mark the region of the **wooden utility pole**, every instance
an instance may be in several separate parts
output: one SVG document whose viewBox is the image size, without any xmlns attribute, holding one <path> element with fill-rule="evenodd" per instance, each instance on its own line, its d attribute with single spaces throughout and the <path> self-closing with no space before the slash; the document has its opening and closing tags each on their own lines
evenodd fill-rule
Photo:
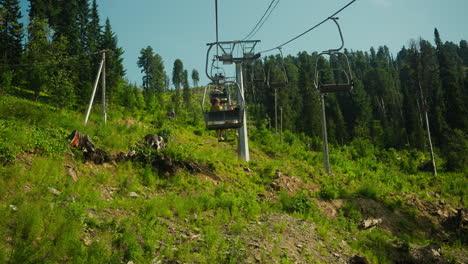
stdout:
<svg viewBox="0 0 468 264">
<path fill-rule="evenodd" d="M 90 97 L 90 102 L 86 112 L 85 119 L 84 123 L 87 124 L 92 107 L 97 89 L 98 84 L 100 79 L 102 78 L 102 111 L 104 122 L 104 124 L 107 124 L 106 103 L 106 79 L 105 62 L 106 58 L 105 53 L 108 52 L 113 52 L 110 50 L 103 50 L 97 53 L 97 54 L 101 53 L 102 57 L 98 71 L 94 84 L 94 86 L 91 98 Z"/>
<path fill-rule="evenodd" d="M 424 97 L 422 88 L 420 82 L 419 84 L 422 109 L 424 111 L 425 117 L 426 127 L 427 131 L 428 141 L 430 149 L 431 159 L 433 167 L 434 175 L 437 176 L 437 171 L 435 159 L 431 138 L 429 123 L 427 109 L 427 102 L 426 102 Z"/>
</svg>

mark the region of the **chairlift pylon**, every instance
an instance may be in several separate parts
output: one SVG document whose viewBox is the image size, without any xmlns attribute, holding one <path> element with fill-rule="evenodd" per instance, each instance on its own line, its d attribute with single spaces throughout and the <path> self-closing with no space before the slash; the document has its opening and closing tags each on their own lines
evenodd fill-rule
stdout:
<svg viewBox="0 0 468 264">
<path fill-rule="evenodd" d="M 316 61 L 315 70 L 314 87 L 322 94 L 337 92 L 350 92 L 354 86 L 354 82 L 348 58 L 346 54 L 340 51 L 344 46 L 344 41 L 341 29 L 337 21 L 339 19 L 336 17 L 330 17 L 330 19 L 334 21 L 337 26 L 339 33 L 341 41 L 341 46 L 336 49 L 331 49 L 321 52 L 318 56 Z M 333 56 L 340 57 L 344 57 L 346 64 L 346 69 L 338 69 L 345 75 L 346 82 L 342 83 L 322 83 L 320 79 L 322 73 L 326 71 L 322 70 L 318 70 L 318 66 L 319 58 L 325 56 L 323 55 L 328 55 L 330 58 L 330 64 L 334 63 L 332 58 Z M 331 65 L 331 71 L 338 70 Z M 337 58 L 337 64 L 339 64 L 339 60 Z"/>
</svg>

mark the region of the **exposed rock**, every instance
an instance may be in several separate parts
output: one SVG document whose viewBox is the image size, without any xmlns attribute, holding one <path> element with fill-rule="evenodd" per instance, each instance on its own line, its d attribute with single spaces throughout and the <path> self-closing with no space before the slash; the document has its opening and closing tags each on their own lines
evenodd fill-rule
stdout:
<svg viewBox="0 0 468 264">
<path fill-rule="evenodd" d="M 77 183 L 78 179 L 77 174 L 73 167 L 70 165 L 66 165 L 67 171 L 67 175 L 71 177 L 75 183 L 76 181 Z"/>
<path fill-rule="evenodd" d="M 31 189 L 32 187 L 29 185 L 24 185 L 23 188 L 25 193 L 28 193 Z"/>
<path fill-rule="evenodd" d="M 58 196 L 62 193 L 56 189 L 49 187 L 48 188 L 49 192 L 55 195 L 56 196 Z"/>
<path fill-rule="evenodd" d="M 88 237 L 84 237 L 80 239 L 83 241 L 83 242 L 85 246 L 87 246 L 91 245 L 93 241 Z"/>
<path fill-rule="evenodd" d="M 382 223 L 384 221 L 380 218 L 376 219 L 367 218 L 367 219 L 362 220 L 359 226 L 360 228 L 365 229 L 369 229 L 374 227 Z"/>
<path fill-rule="evenodd" d="M 18 208 L 14 205 L 13 206 L 12 204 L 8 206 L 10 207 L 12 211 L 17 212 L 18 210 Z"/>
<path fill-rule="evenodd" d="M 129 195 L 129 197 L 133 198 L 137 198 L 140 196 L 135 192 L 130 192 Z"/>
<path fill-rule="evenodd" d="M 160 151 L 166 147 L 163 137 L 153 134 L 150 134 L 146 135 L 144 139 L 145 139 L 146 145 L 148 147 L 154 148 L 158 151 Z"/>
<path fill-rule="evenodd" d="M 447 260 L 442 257 L 441 249 L 440 245 L 433 243 L 425 247 L 412 247 L 410 250 L 410 259 L 411 263 L 423 264 L 427 263 L 431 263 L 444 264 L 449 263 Z"/>
</svg>

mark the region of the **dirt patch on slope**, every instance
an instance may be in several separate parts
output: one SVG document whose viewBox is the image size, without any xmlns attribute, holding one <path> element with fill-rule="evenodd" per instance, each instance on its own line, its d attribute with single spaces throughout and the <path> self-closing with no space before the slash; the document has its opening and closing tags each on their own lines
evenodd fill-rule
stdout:
<svg viewBox="0 0 468 264">
<path fill-rule="evenodd" d="M 293 176 L 285 174 L 277 170 L 275 173 L 275 177 L 270 186 L 273 190 L 277 191 L 284 190 L 289 194 L 295 194 L 298 190 L 302 188 L 303 184 L 303 182 L 300 178 Z"/>
<path fill-rule="evenodd" d="M 246 243 L 247 258 L 245 263 L 311 263 L 316 260 L 322 263 L 347 263 L 350 258 L 350 246 L 344 241 L 336 241 L 333 246 L 323 238 L 318 235 L 314 224 L 291 216 L 280 214 L 266 214 L 260 218 L 260 221 L 249 224 L 244 232 L 239 234 Z"/>
</svg>

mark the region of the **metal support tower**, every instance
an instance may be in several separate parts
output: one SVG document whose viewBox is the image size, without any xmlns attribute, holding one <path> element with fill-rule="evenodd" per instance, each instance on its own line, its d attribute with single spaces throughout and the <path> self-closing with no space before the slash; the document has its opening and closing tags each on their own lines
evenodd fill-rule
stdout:
<svg viewBox="0 0 468 264">
<path fill-rule="evenodd" d="M 243 79 L 243 63 L 249 63 L 260 57 L 260 54 L 254 52 L 255 47 L 261 40 L 249 40 L 245 41 L 225 41 L 212 43 L 208 43 L 209 48 L 207 52 L 207 62 L 205 71 L 208 77 L 213 81 L 215 81 L 216 77 L 212 76 L 208 73 L 208 61 L 210 50 L 214 45 L 221 53 L 216 55 L 216 59 L 224 64 L 235 64 L 236 68 L 236 79 L 240 89 L 238 97 L 241 98 L 245 98 Z M 239 129 L 238 152 L 238 157 L 244 161 L 249 161 L 250 159 L 247 128 L 247 110 L 245 104 L 245 99 L 242 106 L 244 110 L 243 117 L 243 126 Z M 234 57 L 234 54 L 240 54 L 243 56 Z"/>
<path fill-rule="evenodd" d="M 280 105 L 279 109 L 280 107 L 280 141 L 282 145 L 283 142 L 283 109 Z"/>
<path fill-rule="evenodd" d="M 243 127 L 239 128 L 238 151 L 238 155 L 241 160 L 246 161 L 248 162 L 250 159 L 248 139 L 247 126 L 247 124 L 245 100 L 244 99 L 242 108 L 244 108 L 243 119 Z M 240 89 L 238 97 L 240 98 L 244 98 L 243 72 L 242 71 L 242 63 L 236 63 L 236 75 L 237 81 L 240 85 Z"/>
<path fill-rule="evenodd" d="M 326 122 L 325 105 L 325 101 L 324 99 L 325 95 L 323 94 L 320 95 L 321 100 L 322 110 L 322 128 L 323 138 L 324 158 L 324 163 L 325 169 L 327 174 L 330 174 L 330 168 L 329 161 L 328 148 L 327 129 Z"/>
<path fill-rule="evenodd" d="M 278 134 L 278 125 L 277 104 L 277 88 L 273 88 L 275 89 L 274 91 L 275 97 L 274 99 L 275 103 L 275 134 Z"/>
<path fill-rule="evenodd" d="M 102 113 L 105 126 L 106 125 L 107 125 L 106 103 L 106 66 L 105 68 L 106 62 L 106 55 L 104 51 L 102 54 L 102 60 L 104 65 L 102 73 Z"/>
</svg>

